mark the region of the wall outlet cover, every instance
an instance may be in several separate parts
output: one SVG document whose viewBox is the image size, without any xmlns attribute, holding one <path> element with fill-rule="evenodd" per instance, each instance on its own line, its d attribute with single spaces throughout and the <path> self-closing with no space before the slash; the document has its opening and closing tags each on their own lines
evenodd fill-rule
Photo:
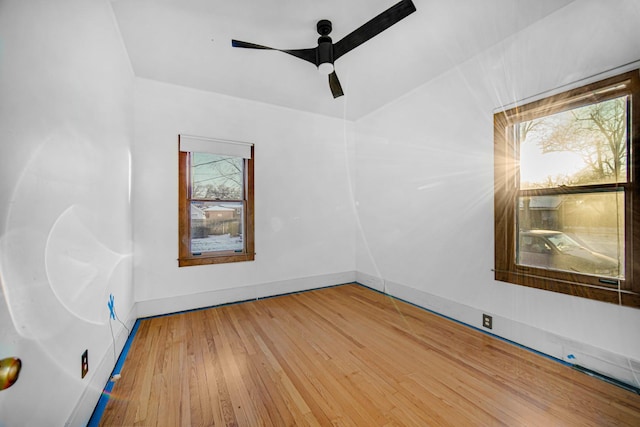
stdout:
<svg viewBox="0 0 640 427">
<path fill-rule="evenodd" d="M 485 328 L 492 329 L 492 316 L 485 314 L 483 314 L 483 325 Z"/>
<path fill-rule="evenodd" d="M 81 360 L 81 377 L 84 378 L 88 372 L 89 368 L 88 361 L 88 350 L 86 350 L 82 353 Z"/>
</svg>

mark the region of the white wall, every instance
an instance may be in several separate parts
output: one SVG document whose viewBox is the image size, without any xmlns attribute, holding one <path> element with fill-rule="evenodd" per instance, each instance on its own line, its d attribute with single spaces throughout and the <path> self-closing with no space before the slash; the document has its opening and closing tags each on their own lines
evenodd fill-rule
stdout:
<svg viewBox="0 0 640 427">
<path fill-rule="evenodd" d="M 496 107 L 637 59 L 640 52 L 640 4 L 636 1 L 579 0 L 356 124 L 140 79 L 134 81 L 107 0 L 0 0 L 0 243 L 0 357 L 19 356 L 25 365 L 18 384 L 0 393 L 0 425 L 77 425 L 86 420 L 113 365 L 107 306 L 108 294 L 115 295 L 118 314 L 125 320 L 136 316 L 135 300 L 142 316 L 350 281 L 357 277 L 391 293 L 479 326 L 479 312 L 493 313 L 496 333 L 565 358 L 568 342 L 593 354 L 598 348 L 620 357 L 621 363 L 640 360 L 640 343 L 636 338 L 640 311 L 493 281 L 493 226 L 492 111 Z M 256 144 L 256 260 L 252 263 L 177 268 L 177 133 L 248 141 Z M 81 381 L 79 358 L 85 348 L 90 354 L 90 375 Z M 124 329 L 114 324 L 120 350 Z"/>
<path fill-rule="evenodd" d="M 348 152 L 352 146 L 352 124 L 339 120 L 137 78 L 135 92 L 134 192 L 133 190 L 135 250 L 134 278 L 141 315 L 155 314 L 347 282 L 355 279 L 354 214 L 350 190 Z M 177 268 L 178 239 L 177 196 L 177 141 L 179 133 L 255 143 L 255 225 L 256 259 L 250 262 Z"/>
<path fill-rule="evenodd" d="M 358 240 L 357 269 L 365 279 L 403 297 L 479 327 L 482 311 L 494 315 L 494 332 L 562 358 L 572 352 L 571 345 L 590 348 L 595 353 L 604 350 L 620 356 L 623 364 L 630 364 L 633 358 L 640 368 L 639 310 L 493 281 L 493 110 L 500 106 L 583 78 L 640 59 L 640 3 L 634 0 L 611 2 L 584 0 L 575 2 L 465 63 L 356 123 L 356 192 L 361 235 Z M 627 370 L 624 380 L 638 385 L 638 375 Z M 588 360 L 576 360 L 589 365 Z"/>
<path fill-rule="evenodd" d="M 1 0 L 0 9 L 0 234 L 0 358 L 15 356 L 22 360 L 23 368 L 18 381 L 13 387 L 0 392 L 0 426 L 83 424 L 88 420 L 114 363 L 107 302 L 109 294 L 114 294 L 118 314 L 124 321 L 132 314 L 133 302 L 131 255 L 131 211 L 129 201 L 129 147 L 133 132 L 132 120 L 133 104 L 132 91 L 133 75 L 107 0 L 79 0 L 43 1 Z M 89 350 L 89 375 L 81 380 L 80 359 L 85 348 Z M 118 338 L 118 353 L 126 335 L 119 324 L 114 324 L 114 331 Z"/>
</svg>

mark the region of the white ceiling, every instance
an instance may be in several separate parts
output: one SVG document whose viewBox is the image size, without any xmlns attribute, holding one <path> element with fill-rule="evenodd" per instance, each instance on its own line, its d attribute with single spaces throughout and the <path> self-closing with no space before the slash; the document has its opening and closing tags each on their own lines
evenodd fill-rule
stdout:
<svg viewBox="0 0 640 427">
<path fill-rule="evenodd" d="M 316 22 L 328 18 L 333 24 L 332 38 L 334 43 L 372 18 L 395 4 L 395 0 L 111 0 L 114 12 L 136 76 L 335 117 L 356 120 L 388 103 L 574 0 L 413 0 L 417 11 L 382 33 L 337 60 L 334 64 L 346 96 L 335 99 L 331 95 L 326 75 L 321 75 L 312 64 L 281 52 L 235 48 L 231 47 L 231 38 L 283 49 L 314 48 L 317 44 Z"/>
</svg>

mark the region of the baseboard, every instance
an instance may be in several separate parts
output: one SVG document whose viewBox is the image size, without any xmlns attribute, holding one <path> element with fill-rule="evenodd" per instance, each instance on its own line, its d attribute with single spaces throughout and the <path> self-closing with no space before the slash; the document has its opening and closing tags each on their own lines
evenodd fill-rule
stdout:
<svg viewBox="0 0 640 427">
<path fill-rule="evenodd" d="M 638 378 L 640 374 L 640 362 L 618 354 L 584 343 L 561 336 L 506 318 L 493 315 L 493 329 L 489 330 L 482 327 L 482 310 L 418 290 L 405 285 L 357 273 L 357 277 L 366 279 L 361 284 L 383 292 L 389 295 L 484 332 L 522 346 L 569 365 L 576 365 L 630 385 L 635 388 L 639 388 Z M 372 283 L 376 286 L 370 286 L 366 283 Z"/>
<path fill-rule="evenodd" d="M 142 318 L 214 306 L 230 303 L 252 300 L 336 285 L 356 281 L 356 273 L 352 271 L 344 272 L 284 280 L 240 287 L 158 299 L 138 301 L 136 305 L 138 316 Z"/>
<path fill-rule="evenodd" d="M 385 293 L 385 283 L 383 279 L 378 277 L 367 274 L 360 272 L 356 272 L 356 279 L 357 283 L 378 291 Z"/>
<path fill-rule="evenodd" d="M 86 426 L 106 385 L 110 378 L 116 362 L 113 360 L 114 346 L 112 341 L 96 365 L 95 372 L 81 396 L 76 406 L 65 424 L 66 427 Z M 120 326 L 115 334 L 115 354 L 119 355 L 127 341 L 129 332 L 116 321 L 112 320 L 115 330 L 117 325 Z M 125 319 L 124 323 L 130 332 L 131 331 L 137 319 L 137 314 L 135 305 Z"/>
</svg>

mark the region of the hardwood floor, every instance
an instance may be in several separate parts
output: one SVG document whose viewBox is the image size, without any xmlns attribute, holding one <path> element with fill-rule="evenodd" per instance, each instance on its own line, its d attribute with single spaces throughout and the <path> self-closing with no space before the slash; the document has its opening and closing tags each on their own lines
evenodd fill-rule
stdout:
<svg viewBox="0 0 640 427">
<path fill-rule="evenodd" d="M 326 426 L 429 426 L 434 425 L 529 426 L 640 426 L 640 396 L 503 341 L 357 285 L 343 286 L 168 316 L 142 320 L 122 370 L 122 378 L 115 385 L 99 425 L 128 426 Z"/>
</svg>

